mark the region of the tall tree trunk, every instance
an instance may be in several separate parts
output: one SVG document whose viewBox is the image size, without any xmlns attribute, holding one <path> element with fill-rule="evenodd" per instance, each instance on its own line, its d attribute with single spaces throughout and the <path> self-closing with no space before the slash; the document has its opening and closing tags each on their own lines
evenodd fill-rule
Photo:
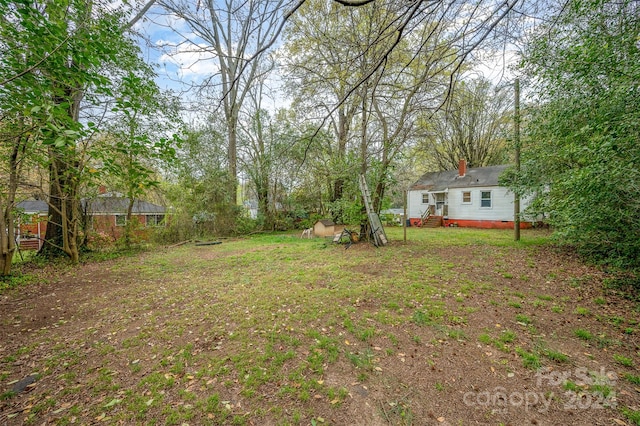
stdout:
<svg viewBox="0 0 640 426">
<path fill-rule="evenodd" d="M 268 178 L 265 173 L 259 171 L 259 175 L 257 179 L 256 186 L 256 192 L 258 200 L 258 210 L 259 214 L 263 216 L 264 221 L 264 225 L 265 229 L 269 229 L 273 224 L 272 215 L 270 214 L 269 201 L 269 185 Z"/>
<path fill-rule="evenodd" d="M 347 139 L 350 126 L 343 106 L 340 106 L 338 113 L 338 145 L 337 156 L 338 164 L 342 165 L 343 162 L 346 158 L 346 153 Z M 345 172 L 342 170 L 338 170 L 338 175 L 334 182 L 331 200 L 333 202 L 341 199 L 343 195 L 344 185 L 344 176 Z"/>
<path fill-rule="evenodd" d="M 76 164 L 68 161 L 66 154 L 59 149 L 51 147 L 49 151 L 50 163 L 50 173 L 49 194 L 48 198 L 49 210 L 48 220 L 44 243 L 39 254 L 48 257 L 68 256 L 72 262 L 77 263 L 79 258 L 77 239 L 78 219 L 78 206 L 77 181 L 74 177 Z"/>
<path fill-rule="evenodd" d="M 21 135 L 18 140 L 14 143 L 9 163 L 9 184 L 7 190 L 7 195 L 4 208 L 0 220 L 0 247 L 1 251 L 0 262 L 0 271 L 1 275 L 5 276 L 11 273 L 13 255 L 16 249 L 15 240 L 15 226 L 13 212 L 15 197 L 18 185 L 18 170 L 19 164 L 18 157 L 23 143 Z"/>
<path fill-rule="evenodd" d="M 367 90 L 366 85 L 363 84 L 362 103 L 361 139 L 360 144 L 361 165 L 360 174 L 366 178 L 366 175 L 368 166 L 367 161 L 367 115 L 366 102 Z M 363 205 L 361 210 L 362 216 L 360 227 L 360 238 L 363 239 L 369 240 L 369 236 L 371 232 L 371 225 L 368 218 L 365 203 L 366 201 L 362 193 L 363 201 Z"/>
<path fill-rule="evenodd" d="M 80 165 L 75 155 L 75 151 L 65 146 L 59 148 L 54 145 L 48 149 L 50 168 L 49 195 L 48 203 L 49 207 L 49 216 L 45 238 L 45 242 L 38 254 L 49 257 L 56 257 L 62 254 L 67 255 L 73 263 L 79 262 L 78 237 L 78 223 L 79 209 L 78 180 L 77 175 Z M 80 103 L 83 97 L 83 91 L 78 88 L 66 87 L 65 96 L 54 100 L 56 103 L 71 102 L 67 112 L 69 117 L 73 122 L 77 122 L 79 118 Z"/>
<path fill-rule="evenodd" d="M 228 122 L 228 160 L 229 186 L 228 185 L 229 198 L 232 204 L 238 204 L 237 183 L 237 112 L 235 112 Z"/>
<path fill-rule="evenodd" d="M 129 201 L 127 207 L 126 217 L 126 221 L 124 229 L 124 242 L 127 249 L 131 248 L 133 228 L 132 216 L 132 212 L 135 200 L 133 196 L 129 196 Z"/>
</svg>

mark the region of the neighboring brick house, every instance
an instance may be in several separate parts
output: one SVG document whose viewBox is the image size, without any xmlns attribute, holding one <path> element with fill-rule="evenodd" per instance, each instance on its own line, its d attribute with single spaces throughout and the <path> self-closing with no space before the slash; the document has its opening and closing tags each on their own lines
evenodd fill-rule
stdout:
<svg viewBox="0 0 640 426">
<path fill-rule="evenodd" d="M 486 228 L 514 228 L 514 194 L 507 188 L 499 185 L 499 176 L 507 169 L 507 165 L 472 168 L 468 168 L 465 160 L 460 160 L 459 170 L 426 173 L 408 189 L 408 216 L 412 226 L 452 226 Z M 529 203 L 529 199 L 522 199 L 520 203 L 521 220 L 520 228 L 532 227 L 532 223 L 523 218 L 523 214 Z"/>
<path fill-rule="evenodd" d="M 89 227 L 91 231 L 104 233 L 110 236 L 115 240 L 123 236 L 126 223 L 126 215 L 129 202 L 128 198 L 113 194 L 106 193 L 94 199 L 86 199 L 82 201 L 82 206 L 89 219 Z M 21 249 L 40 249 L 45 236 L 48 214 L 48 206 L 46 202 L 41 200 L 26 200 L 17 204 L 17 208 L 23 212 L 22 218 L 17 229 L 17 239 Z M 134 200 L 131 218 L 137 222 L 136 235 L 142 238 L 148 237 L 148 230 L 153 227 L 164 226 L 166 215 L 165 207 L 140 200 Z"/>
<path fill-rule="evenodd" d="M 129 202 L 128 198 L 106 194 L 87 201 L 83 205 L 86 213 L 91 219 L 91 228 L 93 231 L 105 233 L 117 239 L 123 236 L 126 223 L 126 215 Z M 166 211 L 165 207 L 140 200 L 134 200 L 132 211 L 132 220 L 137 221 L 138 229 L 136 232 L 138 236 L 147 237 L 147 230 L 152 227 L 164 226 Z"/>
<path fill-rule="evenodd" d="M 16 207 L 20 210 L 21 216 L 16 227 L 16 240 L 21 250 L 39 250 L 42 245 L 46 230 L 48 219 L 48 206 L 46 202 L 42 200 L 29 199 L 18 203 Z"/>
</svg>

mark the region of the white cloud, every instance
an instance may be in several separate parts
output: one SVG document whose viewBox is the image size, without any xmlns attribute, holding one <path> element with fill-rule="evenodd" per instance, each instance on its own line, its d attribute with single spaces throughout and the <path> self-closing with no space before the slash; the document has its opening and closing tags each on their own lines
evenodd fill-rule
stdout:
<svg viewBox="0 0 640 426">
<path fill-rule="evenodd" d="M 219 66 L 215 55 L 206 44 L 193 44 L 189 42 L 178 44 L 164 40 L 155 43 L 162 46 L 165 52 L 159 58 L 160 64 L 172 65 L 176 67 L 176 74 L 182 79 L 199 80 L 203 78 L 211 76 L 219 72 Z"/>
<path fill-rule="evenodd" d="M 472 69 L 464 73 L 468 77 L 481 76 L 493 82 L 497 87 L 512 81 L 517 73 L 514 69 L 520 58 L 516 49 L 499 50 L 479 49 L 473 53 L 473 64 Z"/>
</svg>

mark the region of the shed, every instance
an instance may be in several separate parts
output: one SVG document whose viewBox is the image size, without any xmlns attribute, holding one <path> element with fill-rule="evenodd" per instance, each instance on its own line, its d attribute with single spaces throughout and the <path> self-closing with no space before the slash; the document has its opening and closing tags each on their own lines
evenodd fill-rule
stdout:
<svg viewBox="0 0 640 426">
<path fill-rule="evenodd" d="M 328 219 L 323 219 L 316 222 L 313 228 L 314 235 L 321 237 L 332 237 L 334 234 L 339 233 L 344 229 L 344 225 L 336 225 L 332 220 Z"/>
</svg>

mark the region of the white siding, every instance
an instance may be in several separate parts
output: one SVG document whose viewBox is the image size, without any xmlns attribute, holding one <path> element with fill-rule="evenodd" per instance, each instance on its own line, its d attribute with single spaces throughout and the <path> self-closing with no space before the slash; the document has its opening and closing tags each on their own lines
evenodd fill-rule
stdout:
<svg viewBox="0 0 640 426">
<path fill-rule="evenodd" d="M 508 191 L 506 187 L 483 187 L 467 189 L 461 188 L 451 189 L 449 192 L 448 205 L 449 203 L 449 217 L 453 219 L 482 220 L 507 221 L 513 220 L 513 194 Z M 491 192 L 491 207 L 481 207 L 481 192 Z M 463 203 L 463 192 L 471 191 L 471 203 L 467 204 Z"/>
<path fill-rule="evenodd" d="M 514 194 L 504 187 L 494 186 L 488 187 L 460 188 L 449 189 L 447 202 L 448 206 L 448 217 L 452 219 L 506 221 L 513 221 L 513 210 Z M 409 191 L 408 196 L 408 212 L 409 218 L 419 218 L 424 211 L 428 208 L 428 205 L 422 203 L 422 194 L 428 192 L 426 189 L 421 191 Z M 481 191 L 491 191 L 491 207 L 481 207 Z M 471 203 L 463 203 L 463 192 L 471 192 Z M 527 200 L 521 200 L 521 212 L 523 212 L 528 205 Z"/>
<path fill-rule="evenodd" d="M 428 209 L 428 204 L 422 204 L 422 194 L 428 193 L 427 189 L 422 191 L 408 191 L 408 206 L 407 210 L 408 218 L 420 218 L 423 213 Z"/>
</svg>

